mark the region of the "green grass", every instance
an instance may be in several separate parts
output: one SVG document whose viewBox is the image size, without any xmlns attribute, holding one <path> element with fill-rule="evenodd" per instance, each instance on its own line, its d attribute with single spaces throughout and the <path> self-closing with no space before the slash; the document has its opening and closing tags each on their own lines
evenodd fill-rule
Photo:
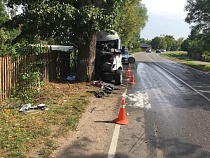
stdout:
<svg viewBox="0 0 210 158">
<path fill-rule="evenodd" d="M 194 60 L 188 57 L 186 52 L 168 52 L 164 53 L 161 53 L 160 56 L 171 60 L 176 61 L 183 64 L 187 65 L 196 69 L 198 69 L 202 71 L 209 72 L 210 72 L 210 63 L 208 62 L 202 62 Z"/>
<path fill-rule="evenodd" d="M 49 109 L 50 110 L 42 111 L 33 114 L 27 113 L 19 113 L 19 108 L 4 107 L 4 103 L 0 104 L 0 109 L 2 108 L 0 116 L 0 158 L 24 158 L 29 157 L 28 153 L 32 151 L 39 146 L 42 146 L 38 150 L 40 157 L 48 157 L 56 147 L 54 140 L 54 138 L 57 138 L 62 135 L 66 132 L 70 130 L 75 130 L 76 128 L 82 113 L 84 113 L 87 105 L 89 103 L 88 98 L 90 95 L 83 89 L 87 89 L 88 87 L 83 88 L 74 86 L 67 84 L 65 87 L 65 84 L 58 84 L 54 87 L 49 85 L 43 93 L 39 101 L 46 104 Z"/>
</svg>

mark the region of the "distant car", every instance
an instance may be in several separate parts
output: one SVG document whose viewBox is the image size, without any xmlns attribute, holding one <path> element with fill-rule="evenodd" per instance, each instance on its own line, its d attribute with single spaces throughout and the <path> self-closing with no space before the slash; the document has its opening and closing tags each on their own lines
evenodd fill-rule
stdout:
<svg viewBox="0 0 210 158">
<path fill-rule="evenodd" d="M 122 56 L 122 64 L 129 64 L 129 60 L 128 60 L 130 56 L 130 54 L 128 50 L 128 49 L 125 48 L 123 53 Z"/>
<path fill-rule="evenodd" d="M 166 49 L 162 49 L 161 52 L 166 52 Z"/>
<path fill-rule="evenodd" d="M 146 51 L 147 53 L 151 53 L 151 48 L 147 48 Z"/>
<path fill-rule="evenodd" d="M 161 53 L 161 50 L 157 49 L 156 52 L 157 53 Z"/>
</svg>

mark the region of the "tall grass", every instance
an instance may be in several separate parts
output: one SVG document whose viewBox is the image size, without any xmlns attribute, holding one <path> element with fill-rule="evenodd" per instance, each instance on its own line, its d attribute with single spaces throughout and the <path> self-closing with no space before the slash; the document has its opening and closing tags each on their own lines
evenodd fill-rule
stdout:
<svg viewBox="0 0 210 158">
<path fill-rule="evenodd" d="M 198 69 L 202 71 L 209 72 L 210 72 L 210 63 L 208 62 L 203 62 L 192 59 L 187 56 L 187 52 L 169 52 L 165 53 L 161 53 L 160 56 L 171 60 L 176 61 L 183 64 L 187 65 L 196 69 Z"/>
</svg>

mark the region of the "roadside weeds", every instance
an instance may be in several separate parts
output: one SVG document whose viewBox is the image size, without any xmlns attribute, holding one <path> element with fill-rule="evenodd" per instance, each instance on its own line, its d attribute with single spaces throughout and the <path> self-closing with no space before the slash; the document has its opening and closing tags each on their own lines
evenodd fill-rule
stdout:
<svg viewBox="0 0 210 158">
<path fill-rule="evenodd" d="M 44 88 L 40 95 L 36 98 L 33 98 L 37 101 L 32 105 L 37 105 L 42 103 L 46 104 L 49 109 L 44 111 L 38 110 L 34 113 L 20 113 L 19 110 L 20 106 L 25 105 L 22 103 L 17 101 L 13 102 L 8 101 L 0 105 L 1 112 L 0 119 L 0 157 L 10 157 L 23 158 L 28 157 L 29 153 L 33 151 L 37 150 L 39 157 L 47 157 L 58 147 L 54 140 L 61 136 L 65 135 L 66 132 L 75 130 L 77 126 L 82 113 L 84 113 L 89 102 L 88 98 L 92 95 L 91 91 L 93 91 L 99 88 L 93 86 L 89 86 L 84 83 L 76 83 L 72 84 L 68 82 L 63 83 L 46 83 Z"/>
<path fill-rule="evenodd" d="M 199 70 L 210 73 L 210 63 L 208 62 L 194 60 L 190 58 L 187 56 L 187 52 L 168 52 L 164 53 L 161 53 L 160 56 L 168 59 L 174 61 L 184 64 Z"/>
</svg>

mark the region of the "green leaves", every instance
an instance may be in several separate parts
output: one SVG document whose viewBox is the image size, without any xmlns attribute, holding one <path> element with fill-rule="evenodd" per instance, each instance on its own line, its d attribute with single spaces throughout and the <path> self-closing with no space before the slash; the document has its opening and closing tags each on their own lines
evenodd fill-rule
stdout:
<svg viewBox="0 0 210 158">
<path fill-rule="evenodd" d="M 8 15 L 7 15 L 5 10 L 4 3 L 0 1 L 0 27 L 2 24 L 3 23 L 9 19 Z"/>
<path fill-rule="evenodd" d="M 138 3 L 135 1 L 131 1 L 129 2 L 119 10 L 119 15 L 121 15 L 117 17 L 117 23 L 119 32 L 122 42 L 126 45 L 135 39 L 136 41 L 139 37 L 140 35 L 140 31 L 144 26 L 147 19 L 147 11 L 145 7 L 145 6 L 138 2 Z M 137 39 L 133 38 L 135 37 L 138 37 Z"/>
<path fill-rule="evenodd" d="M 0 46 L 3 46 L 6 41 L 7 41 L 9 37 L 7 33 L 4 29 L 0 28 Z"/>
<path fill-rule="evenodd" d="M 93 34 L 101 30 L 107 30 L 105 31 L 113 30 L 120 31 L 121 37 L 125 36 L 124 40 L 125 39 L 131 39 L 133 35 L 129 32 L 139 32 L 141 26 L 145 25 L 145 18 L 139 17 L 146 14 L 140 14 L 146 11 L 144 7 L 140 6 L 138 0 L 106 0 L 93 1 L 71 0 L 42 1 L 14 0 L 10 0 L 8 4 L 10 6 L 19 5 L 23 5 L 24 10 L 22 14 L 13 18 L 10 24 L 13 24 L 13 26 L 17 26 L 19 24 L 23 24 L 22 31 L 20 35 L 17 39 L 25 38 L 31 41 L 34 36 L 39 35 L 42 39 L 46 39 L 52 37 L 59 43 L 64 40 L 69 40 L 69 42 L 75 42 L 75 41 L 84 43 Z M 129 21 L 127 20 L 132 19 Z"/>
<path fill-rule="evenodd" d="M 210 51 L 209 46 L 210 38 L 209 40 L 210 30 L 210 9 L 209 11 L 210 5 L 210 0 L 195 0 L 193 1 L 187 0 L 187 4 L 185 8 L 186 12 L 187 10 L 188 12 L 187 16 L 185 20 L 188 23 L 193 25 L 191 28 L 191 32 L 189 36 L 188 40 L 185 41 L 184 46 L 186 47 L 187 51 L 192 52 L 200 53 L 201 54 L 206 51 Z"/>
<path fill-rule="evenodd" d="M 176 51 L 181 49 L 181 44 L 183 43 L 184 39 L 182 38 L 180 38 L 176 40 L 175 39 L 172 35 L 161 35 L 163 36 L 153 38 L 151 42 L 152 48 L 155 49 L 166 49 L 168 51 Z"/>
<path fill-rule="evenodd" d="M 74 15 L 75 19 L 73 27 L 74 27 L 73 30 L 75 30 L 75 35 L 82 37 L 82 35 L 89 36 L 95 32 L 97 32 L 99 30 L 100 26 L 100 22 L 101 14 L 100 9 L 93 6 L 85 6 L 76 11 Z"/>
</svg>

